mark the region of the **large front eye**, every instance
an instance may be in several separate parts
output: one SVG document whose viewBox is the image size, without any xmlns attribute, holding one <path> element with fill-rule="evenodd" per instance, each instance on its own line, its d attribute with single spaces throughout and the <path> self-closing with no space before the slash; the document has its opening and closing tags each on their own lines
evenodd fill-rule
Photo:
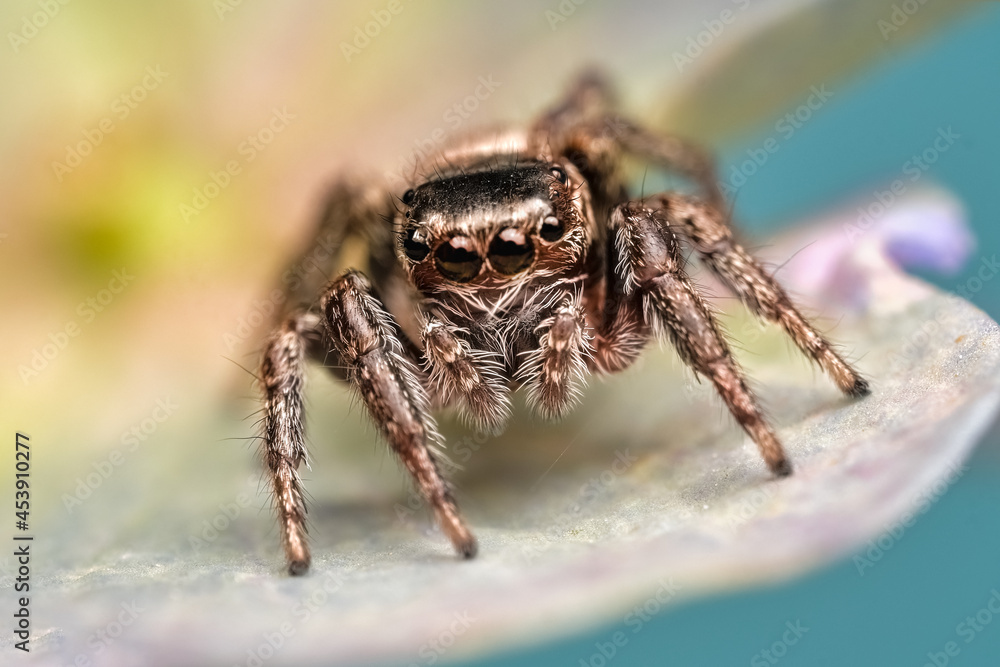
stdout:
<svg viewBox="0 0 1000 667">
<path fill-rule="evenodd" d="M 417 228 L 412 227 L 407 230 L 403 243 L 404 252 L 409 259 L 414 262 L 420 262 L 426 257 L 430 250 L 429 246 L 416 238 L 415 239 Z"/>
<path fill-rule="evenodd" d="M 534 247 L 532 241 L 520 230 L 513 228 L 505 228 L 495 236 L 489 246 L 488 257 L 491 265 L 495 271 L 505 275 L 514 275 L 526 269 L 532 262 L 534 255 Z"/>
<path fill-rule="evenodd" d="M 446 278 L 458 282 L 468 282 L 479 274 L 482 264 L 482 260 L 476 252 L 472 240 L 463 236 L 455 236 L 441 244 L 435 252 L 435 262 L 440 273 Z"/>
<path fill-rule="evenodd" d="M 550 243 L 559 240 L 565 232 L 565 228 L 559 218 L 553 215 L 549 215 L 543 219 L 539 234 L 543 240 Z"/>
</svg>

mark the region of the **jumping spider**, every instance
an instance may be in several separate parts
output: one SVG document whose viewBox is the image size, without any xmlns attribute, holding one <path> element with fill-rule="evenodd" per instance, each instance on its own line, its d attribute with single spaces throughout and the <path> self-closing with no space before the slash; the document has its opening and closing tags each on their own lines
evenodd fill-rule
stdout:
<svg viewBox="0 0 1000 667">
<path fill-rule="evenodd" d="M 773 277 L 734 238 L 711 160 L 702 150 L 678 138 L 655 134 L 613 113 L 606 85 L 595 75 L 582 76 L 563 101 L 525 129 L 484 132 L 464 138 L 427 159 L 405 194 L 372 184 L 338 183 L 329 197 L 312 244 L 338 248 L 350 236 L 367 242 L 367 271 L 349 270 L 327 283 L 337 269 L 338 253 L 329 254 L 321 270 L 286 285 L 288 309 L 266 344 L 260 372 L 264 392 L 263 447 L 290 574 L 303 574 L 311 563 L 305 528 L 306 509 L 297 468 L 304 459 L 303 402 L 304 362 L 313 358 L 353 385 L 381 433 L 409 471 L 456 551 L 468 559 L 478 548 L 439 469 L 436 446 L 442 444 L 431 408 L 455 404 L 475 423 L 489 430 L 499 429 L 511 415 L 510 391 L 522 385 L 534 410 L 547 417 L 560 417 L 575 403 L 587 373 L 615 373 L 631 365 L 654 335 L 669 340 L 687 365 L 711 381 L 741 427 L 755 440 L 769 469 L 779 477 L 793 470 L 697 287 L 687 278 L 681 247 L 686 244 L 756 315 L 779 324 L 803 352 L 816 361 L 844 393 L 857 398 L 869 392 L 868 384 L 800 313 Z M 622 162 L 627 154 L 687 177 L 701 189 L 701 198 L 669 192 L 634 200 L 628 192 Z"/>
</svg>

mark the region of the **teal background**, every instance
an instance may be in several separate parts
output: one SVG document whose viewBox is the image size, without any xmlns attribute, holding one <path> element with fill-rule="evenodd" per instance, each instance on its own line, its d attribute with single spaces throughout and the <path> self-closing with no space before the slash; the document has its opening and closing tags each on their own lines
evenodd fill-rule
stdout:
<svg viewBox="0 0 1000 667">
<path fill-rule="evenodd" d="M 1000 433 L 994 425 L 972 459 L 969 469 L 863 577 L 849 558 L 806 577 L 777 586 L 684 603 L 659 615 L 636 635 L 620 624 L 598 628 L 582 635 L 472 663 L 481 667 L 507 665 L 582 665 L 618 630 L 625 630 L 629 639 L 608 665 L 929 665 L 928 652 L 941 652 L 948 641 L 957 641 L 960 652 L 948 665 L 1000 665 L 1000 616 L 967 643 L 956 632 L 956 626 L 985 606 L 993 588 L 1000 588 Z M 922 182 L 942 184 L 964 203 L 978 243 L 964 271 L 952 276 L 926 274 L 925 278 L 950 291 L 973 275 L 982 258 L 1000 252 L 1000 202 L 996 159 L 1000 151 L 1000 9 L 992 2 L 918 47 L 885 61 L 854 79 L 831 86 L 836 95 L 780 149 L 740 191 L 735 207 L 742 224 L 757 237 L 779 229 L 789 221 L 854 198 L 870 199 L 874 190 L 899 176 L 904 162 L 931 144 L 938 128 L 951 126 L 963 138 L 929 170 Z M 753 658 L 780 638 L 788 620 L 810 629 L 776 664 Z M 774 131 L 771 125 L 722 152 L 724 172 Z M 1000 280 L 987 282 L 972 300 L 995 319 L 1000 318 Z"/>
</svg>

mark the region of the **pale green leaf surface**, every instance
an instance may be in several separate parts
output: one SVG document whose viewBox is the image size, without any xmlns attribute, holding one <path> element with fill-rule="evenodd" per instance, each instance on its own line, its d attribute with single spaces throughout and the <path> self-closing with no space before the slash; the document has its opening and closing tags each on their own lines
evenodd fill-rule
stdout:
<svg viewBox="0 0 1000 667">
<path fill-rule="evenodd" d="M 314 565 L 307 578 L 286 577 L 265 493 L 259 493 L 255 447 L 220 439 L 252 431 L 219 405 L 193 406 L 194 417 L 165 425 L 84 500 L 39 529 L 34 664 L 67 664 L 80 655 L 96 658 L 92 636 L 113 629 L 124 603 L 142 610 L 101 653 L 99 664 L 230 664 L 245 661 L 278 631 L 287 634 L 268 664 L 329 664 L 336 660 L 422 662 L 430 639 L 448 639 L 448 659 L 556 635 L 598 622 L 625 621 L 634 605 L 673 605 L 698 595 L 790 577 L 831 561 L 878 539 L 878 559 L 858 565 L 861 577 L 906 536 L 907 516 L 928 506 L 963 471 L 962 463 L 996 410 L 1000 387 L 1000 330 L 977 308 L 900 273 L 884 252 L 895 213 L 856 238 L 845 235 L 852 217 L 839 213 L 769 246 L 765 255 L 776 264 L 794 256 L 778 273 L 809 307 L 839 321 L 832 333 L 873 381 L 874 395 L 858 402 L 845 399 L 804 363 L 776 331 L 762 331 L 729 300 L 725 320 L 745 349 L 740 355 L 789 449 L 797 473 L 784 481 L 770 478 L 754 446 L 735 426 L 706 385 L 693 384 L 670 351 L 650 350 L 639 367 L 589 388 L 583 405 L 563 424 L 541 424 L 520 413 L 503 436 L 478 440 L 459 424 L 446 421 L 452 457 L 465 465 L 455 476 L 460 500 L 481 542 L 481 556 L 470 562 L 459 561 L 420 508 L 410 513 L 405 483 L 344 389 L 314 374 L 309 399 L 312 469 L 304 474 L 310 492 Z M 922 195 L 894 209 L 903 217 L 923 212 L 929 226 L 954 223 L 955 205 L 941 195 Z"/>
</svg>

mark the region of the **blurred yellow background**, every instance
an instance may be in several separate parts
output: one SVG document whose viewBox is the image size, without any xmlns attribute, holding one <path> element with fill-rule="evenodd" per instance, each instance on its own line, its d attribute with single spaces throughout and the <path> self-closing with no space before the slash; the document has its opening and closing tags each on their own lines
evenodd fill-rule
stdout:
<svg viewBox="0 0 1000 667">
<path fill-rule="evenodd" d="M 713 2 L 736 17 L 689 65 L 677 61 L 678 50 L 713 12 L 703 3 L 426 3 L 409 1 L 353 3 L 256 3 L 225 0 L 163 3 L 16 1 L 0 9 L 6 44 L 0 71 L 7 95 L 0 111 L 0 260 L 4 274 L 0 289 L 5 325 L 0 360 L 4 420 L 45 425 L 54 441 L 71 427 L 77 441 L 63 446 L 99 445 L 149 410 L 156 397 L 179 391 L 202 403 L 235 377 L 227 356 L 253 368 L 259 326 L 248 337 L 244 318 L 290 254 L 298 249 L 326 185 L 339 173 L 404 172 L 416 148 L 471 125 L 527 118 L 555 98 L 573 74 L 595 62 L 616 76 L 628 110 L 660 118 L 672 98 L 681 124 L 702 135 L 750 122 L 764 108 L 779 107 L 807 72 L 844 70 L 884 44 L 866 28 L 887 3 L 824 3 L 804 14 L 793 13 L 807 3 L 783 0 L 761 3 L 741 17 L 744 3 Z M 753 68 L 770 75 L 766 96 L 752 77 L 720 67 L 742 41 L 785 15 L 796 15 L 792 27 L 767 34 L 747 51 L 766 63 L 766 47 L 778 40 L 801 42 L 818 29 L 829 30 L 829 13 L 840 10 L 866 29 L 853 52 L 832 59 L 819 42 L 815 60 L 777 60 L 781 69 Z M 893 43 L 898 46 L 965 2 L 921 11 Z M 468 104 L 483 79 L 494 82 L 488 93 Z M 117 272 L 124 272 L 125 289 L 110 292 Z M 720 81 L 733 103 L 719 105 Z M 716 68 L 725 76 L 694 76 Z M 718 121 L 720 107 L 737 111 Z"/>
</svg>

